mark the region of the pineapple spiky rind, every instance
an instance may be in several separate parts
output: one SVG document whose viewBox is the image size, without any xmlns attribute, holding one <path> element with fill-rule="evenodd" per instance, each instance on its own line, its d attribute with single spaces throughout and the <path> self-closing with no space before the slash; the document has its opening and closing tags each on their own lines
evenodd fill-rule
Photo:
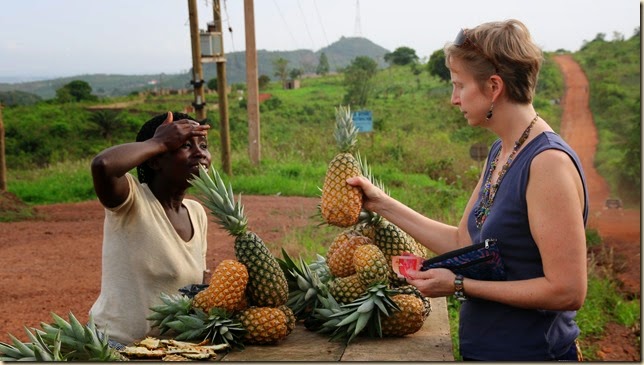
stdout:
<svg viewBox="0 0 644 365">
<path fill-rule="evenodd" d="M 225 310 L 218 308 L 212 308 L 208 314 L 200 309 L 196 308 L 191 314 L 177 316 L 175 320 L 168 323 L 168 326 L 174 330 L 178 335 L 174 338 L 177 340 L 195 340 L 200 341 L 209 340 L 211 344 L 217 345 L 226 344 L 232 347 L 243 348 L 243 338 L 245 331 L 240 322 Z"/>
</svg>

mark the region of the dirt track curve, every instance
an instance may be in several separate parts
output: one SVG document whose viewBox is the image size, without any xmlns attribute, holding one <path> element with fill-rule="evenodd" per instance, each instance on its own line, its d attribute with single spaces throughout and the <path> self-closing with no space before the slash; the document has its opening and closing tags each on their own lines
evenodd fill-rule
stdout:
<svg viewBox="0 0 644 365">
<path fill-rule="evenodd" d="M 9 341 L 8 332 L 26 340 L 23 327 L 39 327 L 40 322 L 51 322 L 50 311 L 65 317 L 71 311 L 82 321 L 88 320 L 87 313 L 100 291 L 101 243 L 104 211 L 96 200 L 73 204 L 57 204 L 37 207 L 42 219 L 11 223 L 0 223 L 0 341 Z M 569 55 L 555 58 L 566 77 L 567 92 L 563 101 L 562 135 L 579 154 L 588 179 L 591 204 L 590 227 L 597 228 L 606 243 L 613 248 L 620 268 L 619 277 L 624 290 L 639 298 L 640 292 L 640 231 L 639 210 L 605 209 L 604 202 L 609 196 L 608 186 L 594 168 L 593 161 L 597 143 L 597 134 L 588 106 L 588 83 L 582 71 Z M 249 216 L 250 228 L 268 242 L 275 241 L 297 227 L 314 224 L 309 218 L 315 213 L 317 198 L 263 196 L 244 196 L 243 201 Z M 622 328 L 613 326 L 600 346 L 604 360 L 640 361 L 640 353 L 630 334 Z M 208 259 L 209 267 L 215 267 L 222 259 L 233 258 L 232 238 L 212 223 L 209 227 L 209 246 Z"/>
</svg>

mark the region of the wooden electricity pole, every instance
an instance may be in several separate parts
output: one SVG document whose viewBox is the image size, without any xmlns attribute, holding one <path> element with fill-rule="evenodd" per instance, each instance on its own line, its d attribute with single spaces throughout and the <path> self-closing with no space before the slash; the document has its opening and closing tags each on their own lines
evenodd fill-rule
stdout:
<svg viewBox="0 0 644 365">
<path fill-rule="evenodd" d="M 5 147 L 5 134 L 2 115 L 2 104 L 0 104 L 0 193 L 5 192 L 7 188 L 6 173 Z"/>
<path fill-rule="evenodd" d="M 221 32 L 221 57 L 216 61 L 218 90 L 218 99 L 220 119 L 220 134 L 222 169 L 227 175 L 232 176 L 231 157 L 231 153 L 229 129 L 228 100 L 227 95 L 226 62 L 224 57 L 223 36 L 223 30 L 221 13 L 220 0 L 214 0 L 213 4 L 215 31 Z"/>
<path fill-rule="evenodd" d="M 192 70 L 192 78 L 191 83 L 194 88 L 194 93 L 195 101 L 192 103 L 195 109 L 196 119 L 200 121 L 206 118 L 203 72 L 202 70 L 200 38 L 196 0 L 188 0 L 189 16 L 192 54 L 192 61 L 193 65 Z"/>
<path fill-rule="evenodd" d="M 260 141 L 259 92 L 258 94 L 257 56 L 255 39 L 254 5 L 253 0 L 244 0 L 245 25 L 246 55 L 246 70 L 247 92 L 248 97 L 247 104 L 249 135 L 249 153 L 251 161 L 254 165 L 259 165 L 261 148 Z"/>
</svg>

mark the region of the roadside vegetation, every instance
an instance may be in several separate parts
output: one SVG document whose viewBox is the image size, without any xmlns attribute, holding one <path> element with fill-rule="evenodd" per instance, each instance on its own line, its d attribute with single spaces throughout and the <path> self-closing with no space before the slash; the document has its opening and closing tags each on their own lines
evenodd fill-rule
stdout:
<svg viewBox="0 0 644 365">
<path fill-rule="evenodd" d="M 335 153 L 333 134 L 335 108 L 347 100 L 359 100 L 352 110 L 367 109 L 373 112 L 373 132 L 359 134 L 358 151 L 394 197 L 422 213 L 451 224 L 457 223 L 483 166 L 481 162 L 469 156 L 473 144 L 490 145 L 494 137 L 486 131 L 469 127 L 458 110 L 450 104 L 451 85 L 429 69 L 437 62 L 397 64 L 394 53 L 390 67 L 375 71 L 368 80 L 357 78 L 349 86 L 343 73 L 301 79 L 301 88 L 285 91 L 278 82 L 268 82 L 260 92 L 271 96 L 261 104 L 261 163 L 255 167 L 248 158 L 248 131 L 245 95 L 234 87 L 229 99 L 232 174 L 229 178 L 236 192 L 245 195 L 275 195 L 319 197 L 327 164 Z M 91 157 L 108 146 L 133 140 L 140 125 L 154 115 L 169 111 L 182 111 L 192 103 L 192 95 L 132 96 L 96 100 L 74 99 L 74 90 L 61 90 L 59 99 L 37 102 L 31 105 L 6 107 L 2 110 L 6 137 L 8 191 L 29 205 L 95 200 L 89 169 Z M 640 86 L 639 57 L 639 28 L 635 36 L 608 42 L 600 35 L 573 56 L 580 61 L 590 80 L 591 105 L 600 134 L 600 145 L 596 162 L 603 176 L 607 177 L 614 193 L 624 197 L 626 205 L 640 203 Z M 640 325 L 640 298 L 622 298 L 613 279 L 610 267 L 596 265 L 598 258 L 591 254 L 589 258 L 589 288 L 587 301 L 578 316 L 585 359 L 596 360 L 591 343 L 601 336 L 604 327 L 610 320 L 633 328 Z M 535 107 L 555 130 L 559 129 L 564 86 L 561 74 L 548 54 L 539 82 Z M 272 248 L 277 253 L 281 247 L 297 247 L 301 256 L 310 261 L 327 250 L 335 231 L 312 220 L 310 226 L 290 233 Z M 208 115 L 212 128 L 209 136 L 214 168 L 221 166 L 219 147 L 219 112 L 210 108 Z M 448 302 L 454 344 L 457 349 L 458 303 L 450 298 Z M 596 232 L 587 231 L 589 249 L 602 245 Z M 216 93 L 206 97 L 209 106 L 216 105 Z M 110 109 L 116 103 L 127 103 L 127 109 Z M 354 88 L 356 82 L 365 82 L 362 88 Z M 19 219 L 21 215 L 2 219 Z M 611 254 L 600 250 L 600 255 Z"/>
</svg>

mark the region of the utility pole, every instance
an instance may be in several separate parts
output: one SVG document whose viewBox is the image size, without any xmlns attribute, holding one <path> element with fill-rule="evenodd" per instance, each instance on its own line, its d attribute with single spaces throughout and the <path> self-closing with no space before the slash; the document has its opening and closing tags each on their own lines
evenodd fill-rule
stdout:
<svg viewBox="0 0 644 365">
<path fill-rule="evenodd" d="M 224 57 L 223 38 L 223 30 L 221 13 L 220 0 L 213 0 L 213 6 L 215 31 L 220 32 L 221 36 L 221 57 L 216 61 L 218 90 L 218 97 L 220 120 L 220 134 L 222 169 L 227 175 L 232 176 L 231 159 L 231 153 L 229 127 L 228 103 L 227 92 L 226 65 L 226 61 Z"/>
<path fill-rule="evenodd" d="M 7 188 L 6 173 L 5 147 L 5 134 L 2 115 L 2 110 L 3 106 L 0 102 L 0 193 L 5 192 Z"/>
<path fill-rule="evenodd" d="M 192 78 L 191 83 L 194 88 L 194 92 L 195 100 L 193 104 L 196 114 L 196 119 L 200 121 L 206 118 L 203 73 L 201 59 L 201 53 L 198 18 L 196 0 L 188 0 L 189 16 L 192 54 L 192 61 L 193 65 L 192 70 Z"/>
<path fill-rule="evenodd" d="M 244 0 L 245 25 L 246 55 L 246 70 L 247 92 L 248 97 L 247 104 L 249 135 L 249 153 L 251 161 L 254 165 L 259 166 L 261 149 L 260 140 L 260 131 L 259 100 L 258 85 L 257 56 L 255 38 L 254 5 L 253 0 Z"/>
</svg>

